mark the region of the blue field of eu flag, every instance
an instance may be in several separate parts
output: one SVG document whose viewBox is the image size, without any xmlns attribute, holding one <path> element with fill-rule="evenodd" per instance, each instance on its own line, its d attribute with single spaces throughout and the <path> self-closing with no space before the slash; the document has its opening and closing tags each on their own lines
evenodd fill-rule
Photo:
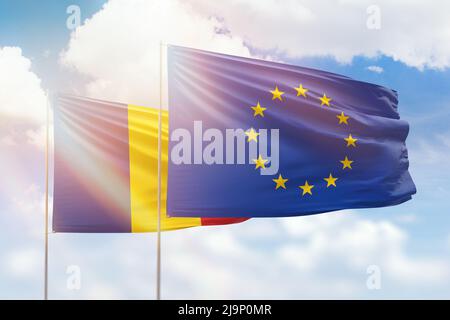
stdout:
<svg viewBox="0 0 450 320">
<path fill-rule="evenodd" d="M 306 215 L 342 209 L 378 207 L 395 205 L 409 200 L 416 190 L 408 170 L 409 163 L 405 141 L 409 131 L 408 123 L 400 119 L 397 109 L 398 98 L 396 91 L 327 72 L 283 64 L 214 53 L 173 46 L 168 46 L 169 118 L 169 147 L 167 208 L 168 215 L 179 217 L 273 217 Z"/>
</svg>

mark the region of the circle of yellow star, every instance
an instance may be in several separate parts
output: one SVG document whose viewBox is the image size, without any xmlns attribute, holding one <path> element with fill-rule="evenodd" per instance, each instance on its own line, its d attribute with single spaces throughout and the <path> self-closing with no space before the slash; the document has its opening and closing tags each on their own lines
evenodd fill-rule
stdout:
<svg viewBox="0 0 450 320">
<path fill-rule="evenodd" d="M 321 106 L 326 105 L 326 106 L 330 106 L 330 101 L 333 100 L 325 95 L 327 94 L 323 94 L 323 97 L 319 98 L 321 101 Z"/>
<path fill-rule="evenodd" d="M 308 194 L 312 195 L 312 191 L 311 191 L 314 186 L 315 185 L 309 185 L 307 180 L 306 182 L 305 180 L 305 184 L 301 186 L 299 186 L 303 191 L 302 196 L 306 195 L 304 194 Z"/>
<path fill-rule="evenodd" d="M 266 168 L 265 165 L 268 161 L 267 159 L 263 159 L 261 155 L 259 155 L 258 159 L 253 159 L 253 163 L 254 162 L 256 166 L 255 165 L 255 169 L 261 168 L 264 169 Z"/>
<path fill-rule="evenodd" d="M 346 155 L 345 159 L 340 161 L 343 165 L 343 169 L 347 169 L 346 168 L 352 169 L 351 165 L 354 161 L 348 159 L 348 158 Z"/>
<path fill-rule="evenodd" d="M 270 91 L 272 94 L 273 95 L 272 100 L 279 99 L 277 100 L 283 101 L 282 96 L 285 93 L 281 91 L 279 91 L 279 90 L 277 86 L 276 85 L 275 89 Z"/>
<path fill-rule="evenodd" d="M 286 189 L 285 183 L 289 180 L 288 179 L 284 179 L 281 174 L 280 174 L 278 178 L 276 179 L 272 179 L 276 184 L 275 190 L 276 190 L 281 187 L 281 188 Z"/>
<path fill-rule="evenodd" d="M 251 107 L 254 111 L 254 117 L 256 117 L 258 115 L 262 117 L 264 117 L 264 111 L 268 108 L 261 107 L 260 103 L 258 102 L 256 106 Z"/>
<path fill-rule="evenodd" d="M 324 178 L 324 179 L 327 183 L 327 189 L 329 186 L 333 186 L 336 187 L 336 180 L 338 180 L 338 178 L 333 177 L 331 173 L 330 174 L 328 178 Z"/>
<path fill-rule="evenodd" d="M 249 130 L 245 132 L 246 136 L 248 137 L 247 142 L 253 141 L 258 142 L 257 137 L 261 134 L 257 132 L 252 128 L 250 129 Z"/>
<path fill-rule="evenodd" d="M 341 114 L 336 116 L 339 120 L 339 124 L 344 124 L 348 125 L 347 119 L 348 121 L 349 117 L 350 116 L 345 116 L 343 112 L 341 112 Z"/>
<path fill-rule="evenodd" d="M 353 138 L 351 134 L 348 134 L 350 135 L 346 138 L 343 139 L 347 142 L 347 147 L 351 146 L 356 147 L 356 144 L 355 144 L 358 139 Z"/>
<path fill-rule="evenodd" d="M 294 87 L 294 88 L 297 92 L 297 96 L 302 96 L 306 98 L 307 97 L 306 94 L 308 91 L 309 90 L 305 88 L 301 85 L 303 84 L 300 84 L 299 87 Z"/>
</svg>

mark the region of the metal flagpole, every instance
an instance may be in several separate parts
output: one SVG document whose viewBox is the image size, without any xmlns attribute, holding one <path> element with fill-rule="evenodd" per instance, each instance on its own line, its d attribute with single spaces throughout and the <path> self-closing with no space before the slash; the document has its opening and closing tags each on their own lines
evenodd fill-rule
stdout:
<svg viewBox="0 0 450 320">
<path fill-rule="evenodd" d="M 47 90 L 47 95 L 46 118 L 46 136 L 45 159 L 45 237 L 44 272 L 44 300 L 48 300 L 48 208 L 49 202 L 48 204 L 49 192 L 49 177 L 48 179 L 49 171 L 49 115 L 50 103 L 49 99 L 50 99 L 49 93 Z"/>
<path fill-rule="evenodd" d="M 164 43 L 160 42 L 160 91 L 158 123 L 158 181 L 157 204 L 157 249 L 156 282 L 156 300 L 161 300 L 161 146 L 162 120 L 163 86 L 163 68 L 162 64 L 163 60 L 163 44 Z"/>
</svg>

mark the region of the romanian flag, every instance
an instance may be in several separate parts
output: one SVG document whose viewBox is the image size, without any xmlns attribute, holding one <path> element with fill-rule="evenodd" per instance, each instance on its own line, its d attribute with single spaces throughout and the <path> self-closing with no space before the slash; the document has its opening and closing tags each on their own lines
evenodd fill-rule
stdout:
<svg viewBox="0 0 450 320">
<path fill-rule="evenodd" d="M 72 96 L 57 96 L 54 111 L 54 184 L 53 209 L 53 231 L 58 232 L 94 233 L 111 232 L 123 233 L 134 232 L 155 232 L 157 227 L 158 143 L 158 109 L 102 101 Z M 166 216 L 166 199 L 168 160 L 168 112 L 162 111 L 162 179 L 161 202 L 161 230 L 172 230 L 205 225 L 219 225 L 241 222 L 247 219 L 221 218 L 170 218 Z"/>
</svg>

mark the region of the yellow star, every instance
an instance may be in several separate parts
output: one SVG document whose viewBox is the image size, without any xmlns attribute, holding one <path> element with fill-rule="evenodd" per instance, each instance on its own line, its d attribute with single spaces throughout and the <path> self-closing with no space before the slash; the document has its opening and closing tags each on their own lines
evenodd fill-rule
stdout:
<svg viewBox="0 0 450 320">
<path fill-rule="evenodd" d="M 343 169 L 347 168 L 352 169 L 351 165 L 354 161 L 348 159 L 347 155 L 344 160 L 340 161 L 343 165 Z"/>
<path fill-rule="evenodd" d="M 272 94 L 273 95 L 272 100 L 279 99 L 277 100 L 283 101 L 282 96 L 285 93 L 281 91 L 279 91 L 279 90 L 277 86 L 276 85 L 275 89 L 270 91 Z"/>
<path fill-rule="evenodd" d="M 343 112 L 341 112 L 341 114 L 336 116 L 339 120 L 339 124 L 345 123 L 344 124 L 348 125 L 347 119 L 348 121 L 349 117 L 350 116 L 345 116 Z"/>
<path fill-rule="evenodd" d="M 263 112 L 268 108 L 261 107 L 260 103 L 258 101 L 257 106 L 250 107 L 254 110 L 254 117 L 257 117 L 255 116 L 260 115 L 262 117 L 264 117 L 264 113 Z"/>
<path fill-rule="evenodd" d="M 261 168 L 264 169 L 266 168 L 265 165 L 268 161 L 267 159 L 263 159 L 261 155 L 259 155 L 258 159 L 253 159 L 253 161 L 256 165 L 255 169 Z"/>
<path fill-rule="evenodd" d="M 300 84 L 299 87 L 297 87 L 293 88 L 297 91 L 297 96 L 302 96 L 306 98 L 307 97 L 306 94 L 308 91 L 309 90 L 305 88 L 301 85 L 303 84 Z"/>
<path fill-rule="evenodd" d="M 332 186 L 336 187 L 336 183 L 335 183 L 338 178 L 333 177 L 331 173 L 330 174 L 328 178 L 324 178 L 324 179 L 327 183 L 327 188 L 332 185 Z"/>
<path fill-rule="evenodd" d="M 326 94 L 324 94 L 323 97 L 319 98 L 321 101 L 321 106 L 325 105 L 330 106 L 330 103 L 329 103 L 332 99 L 326 96 Z"/>
<path fill-rule="evenodd" d="M 258 133 L 252 128 L 245 132 L 245 133 L 247 136 L 248 137 L 247 142 L 253 141 L 257 142 L 258 141 L 257 138 L 260 134 L 261 133 Z"/>
<path fill-rule="evenodd" d="M 358 139 L 353 138 L 351 134 L 348 134 L 350 135 L 346 138 L 343 139 L 347 142 L 347 147 L 351 146 L 356 147 L 356 144 L 355 144 Z"/>
<path fill-rule="evenodd" d="M 281 174 L 280 174 L 278 178 L 276 179 L 272 179 L 276 184 L 275 190 L 276 188 L 276 190 L 281 187 L 284 189 L 286 189 L 285 183 L 289 180 L 288 179 L 284 179 Z"/>
<path fill-rule="evenodd" d="M 309 185 L 307 180 L 306 182 L 305 180 L 305 184 L 301 186 L 299 186 L 303 191 L 302 196 L 303 196 L 308 193 L 308 194 L 312 195 L 312 191 L 310 190 L 315 186 L 313 185 Z"/>
</svg>

